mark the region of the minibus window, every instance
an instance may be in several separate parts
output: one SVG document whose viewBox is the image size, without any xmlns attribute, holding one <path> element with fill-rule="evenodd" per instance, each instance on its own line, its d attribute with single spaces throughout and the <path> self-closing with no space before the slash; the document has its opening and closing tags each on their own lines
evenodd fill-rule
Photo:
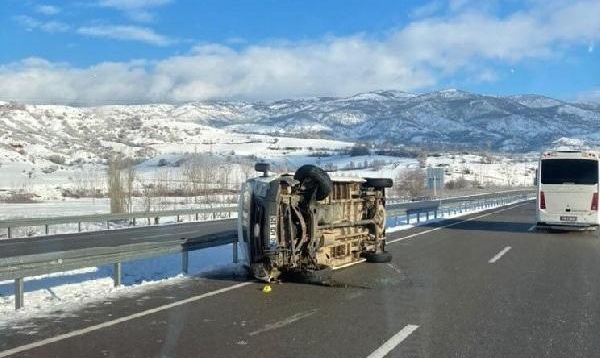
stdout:
<svg viewBox="0 0 600 358">
<path fill-rule="evenodd" d="M 541 180 L 542 184 L 569 184 L 590 185 L 598 183 L 598 161 L 594 160 L 576 159 L 546 159 L 541 161 Z"/>
</svg>

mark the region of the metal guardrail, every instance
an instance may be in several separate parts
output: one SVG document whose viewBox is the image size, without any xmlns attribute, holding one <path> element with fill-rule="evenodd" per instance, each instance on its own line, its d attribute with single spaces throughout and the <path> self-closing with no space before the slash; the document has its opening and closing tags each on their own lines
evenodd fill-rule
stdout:
<svg viewBox="0 0 600 358">
<path fill-rule="evenodd" d="M 531 191 L 521 193 L 517 195 L 506 195 L 494 198 L 456 202 L 444 203 L 436 205 L 433 203 L 416 208 L 393 209 L 387 211 L 387 226 L 397 226 L 403 224 L 409 224 L 414 220 L 418 224 L 428 221 L 432 219 L 445 218 L 451 215 L 466 213 L 475 210 L 485 209 L 504 206 L 516 201 L 531 200 L 535 199 L 535 192 Z"/>
<path fill-rule="evenodd" d="M 0 280 L 15 280 L 15 307 L 18 309 L 24 306 L 24 278 L 55 272 L 62 272 L 85 267 L 91 267 L 112 264 L 114 286 L 121 285 L 122 262 L 176 253 L 181 253 L 182 272 L 187 273 L 189 259 L 188 251 L 233 243 L 232 261 L 237 263 L 237 231 L 227 230 L 216 234 L 206 235 L 192 239 L 181 239 L 175 235 L 159 242 L 143 242 L 144 236 L 140 234 L 139 243 L 106 247 L 90 247 L 81 249 L 12 257 L 0 259 Z M 403 220 L 410 223 L 411 215 L 416 215 L 417 222 L 421 222 L 421 215 L 425 214 L 424 219 L 429 221 L 431 212 L 436 219 L 440 213 L 464 212 L 472 208 L 484 208 L 504 205 L 517 199 L 523 199 L 532 194 L 523 193 L 518 195 L 504 195 L 500 197 L 476 200 L 469 198 L 435 201 L 436 206 L 430 206 L 431 202 L 415 202 L 392 205 L 388 213 L 388 227 L 392 222 L 396 225 Z M 4 225 L 46 225 L 101 220 L 119 220 L 140 217 L 188 215 L 196 213 L 237 211 L 237 207 L 233 207 L 179 210 L 122 214 L 109 214 L 78 216 L 58 218 L 23 219 L 7 220 L 3 221 Z M 451 203 L 460 203 L 451 207 Z"/>
<path fill-rule="evenodd" d="M 505 196 L 528 194 L 536 193 L 535 189 L 524 189 L 505 191 L 493 193 L 489 193 L 477 194 L 459 197 L 442 198 L 433 200 L 413 201 L 402 202 L 398 203 L 393 200 L 386 199 L 386 207 L 388 210 L 395 210 L 399 209 L 412 210 L 425 209 L 446 206 L 455 203 L 462 203 L 485 200 L 486 199 L 493 199 Z"/>
<path fill-rule="evenodd" d="M 441 202 L 473 200 L 478 200 L 482 198 L 492 197 L 496 197 L 502 195 L 516 194 L 534 192 L 536 188 L 520 188 L 518 189 L 514 189 L 491 192 L 485 193 L 481 193 L 465 195 L 461 195 L 452 197 L 428 198 L 427 199 L 414 201 L 409 197 L 392 197 L 388 196 L 386 199 L 386 204 L 391 205 L 406 204 L 420 202 Z"/>
<path fill-rule="evenodd" d="M 42 217 L 38 218 L 20 218 L 0 220 L 0 228 L 7 228 L 7 238 L 13 238 L 12 229 L 19 227 L 26 227 L 45 226 L 45 235 L 49 234 L 49 226 L 54 225 L 76 223 L 78 224 L 78 232 L 81 232 L 81 223 L 92 222 L 101 222 L 106 223 L 106 229 L 110 229 L 110 222 L 122 220 L 130 220 L 135 227 L 137 218 L 143 218 L 152 219 L 155 224 L 159 224 L 159 217 L 177 217 L 177 222 L 181 216 L 194 215 L 197 222 L 199 218 L 199 214 L 213 214 L 214 219 L 217 214 L 237 212 L 237 206 L 225 206 L 223 207 L 188 209 L 138 212 L 112 214 L 97 214 L 74 216 Z"/>
<path fill-rule="evenodd" d="M 125 220 L 131 220 L 131 224 L 135 227 L 137 218 L 145 218 L 149 220 L 153 220 L 154 224 L 159 224 L 159 217 L 177 217 L 178 223 L 181 216 L 185 216 L 194 215 L 197 222 L 199 219 L 199 214 L 212 214 L 213 218 L 216 218 L 217 214 L 228 214 L 227 217 L 231 217 L 230 212 L 237 212 L 237 206 L 225 206 L 221 207 L 156 211 L 135 212 L 118 214 L 97 214 L 73 216 L 42 217 L 38 218 L 20 218 L 0 220 L 0 228 L 6 229 L 8 238 L 14 238 L 12 229 L 20 227 L 45 227 L 44 234 L 49 235 L 49 226 L 54 225 L 78 223 L 78 232 L 82 232 L 81 223 L 97 222 L 106 223 L 106 229 L 110 229 L 110 222 Z M 394 198 L 392 197 L 387 199 L 389 209 L 407 209 L 430 208 L 436 206 L 441 206 L 448 203 L 461 201 L 478 200 L 482 198 L 493 197 L 500 195 L 533 192 L 533 190 L 517 190 L 513 191 L 506 191 L 498 193 L 482 194 L 477 194 L 463 197 L 453 198 L 445 198 L 437 200 L 419 201 L 403 201 L 405 198 Z"/>
<path fill-rule="evenodd" d="M 15 280 L 15 304 L 16 310 L 24 306 L 24 278 L 56 272 L 63 272 L 86 267 L 92 267 L 113 264 L 113 281 L 115 287 L 121 285 L 122 269 L 121 264 L 125 262 L 177 253 L 181 253 L 181 272 L 187 275 L 189 260 L 189 251 L 229 244 L 233 244 L 232 262 L 237 262 L 237 231 L 229 230 L 217 234 L 207 235 L 192 239 L 181 239 L 175 235 L 162 241 L 154 242 L 146 242 L 108 247 L 94 247 L 72 250 L 51 252 L 40 254 L 13 257 L 0 259 L 0 280 Z M 140 236 L 141 241 L 145 238 Z"/>
</svg>

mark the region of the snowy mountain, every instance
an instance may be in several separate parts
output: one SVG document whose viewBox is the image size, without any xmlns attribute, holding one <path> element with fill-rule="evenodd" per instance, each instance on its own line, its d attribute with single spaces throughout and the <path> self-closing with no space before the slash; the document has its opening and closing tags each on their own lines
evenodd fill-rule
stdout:
<svg viewBox="0 0 600 358">
<path fill-rule="evenodd" d="M 235 131 L 276 133 L 280 131 L 316 135 L 347 140 L 387 141 L 395 144 L 463 146 L 473 148 L 490 148 L 511 151 L 537 150 L 562 137 L 570 137 L 587 140 L 591 145 L 600 142 L 600 105 L 568 103 L 536 95 L 501 97 L 479 95 L 456 90 L 445 90 L 421 95 L 407 95 L 394 92 L 377 92 L 359 95 L 348 98 L 324 99 L 307 102 L 301 100 L 285 102 L 285 111 L 271 114 L 262 118 L 231 126 Z"/>
<path fill-rule="evenodd" d="M 572 138 L 593 145 L 600 143 L 600 104 L 569 103 L 537 95 L 525 95 L 504 97 L 480 95 L 452 89 L 418 95 L 397 91 L 376 91 L 345 98 L 326 97 L 282 100 L 273 102 L 207 101 L 176 105 L 158 104 L 122 106 L 76 107 L 53 105 L 26 105 L 0 102 L 0 155 L 6 159 L 29 158 L 32 162 L 36 157 L 65 156 L 71 161 L 87 162 L 105 158 L 110 151 L 119 151 L 133 157 L 146 158 L 184 146 L 192 151 L 221 143 L 251 143 L 257 139 L 252 136 L 270 135 L 357 141 L 387 142 L 395 144 L 441 146 L 518 151 L 538 150 L 561 138 Z"/>
</svg>

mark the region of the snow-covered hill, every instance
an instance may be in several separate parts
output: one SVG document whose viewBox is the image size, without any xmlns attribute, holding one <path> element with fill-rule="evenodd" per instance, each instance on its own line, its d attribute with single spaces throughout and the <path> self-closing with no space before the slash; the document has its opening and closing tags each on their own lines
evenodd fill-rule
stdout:
<svg viewBox="0 0 600 358">
<path fill-rule="evenodd" d="M 600 126 L 600 105 L 569 103 L 534 95 L 503 97 L 485 96 L 454 90 L 446 90 L 417 96 L 393 92 L 378 92 L 339 99 L 324 99 L 308 101 L 285 101 L 285 111 L 231 126 L 237 130 L 274 133 L 280 130 L 299 133 L 318 135 L 347 140 L 387 141 L 395 144 L 418 145 L 435 145 L 446 144 L 452 147 L 464 146 L 470 148 L 516 151 L 539 150 L 561 137 L 584 139 L 591 144 L 597 144 L 600 140 L 598 133 Z"/>
<path fill-rule="evenodd" d="M 178 105 L 158 104 L 122 106 L 76 107 L 53 105 L 28 105 L 0 102 L 0 157 L 2 161 L 32 161 L 54 157 L 55 161 L 61 161 L 61 155 L 69 162 L 99 162 L 112 151 L 119 151 L 131 157 L 147 159 L 163 153 L 205 151 L 241 151 L 251 155 L 256 148 L 251 143 L 271 141 L 268 136 L 307 137 L 338 140 L 334 142 L 321 142 L 315 145 L 341 147 L 340 141 L 368 141 L 410 145 L 428 145 L 516 151 L 538 150 L 561 138 L 573 138 L 592 145 L 600 143 L 600 105 L 571 103 L 534 95 L 502 97 L 479 95 L 456 90 L 445 90 L 419 95 L 396 91 L 379 91 L 360 94 L 346 98 L 309 98 L 265 102 L 205 101 Z M 285 147 L 285 143 L 279 142 L 276 146 Z"/>
</svg>

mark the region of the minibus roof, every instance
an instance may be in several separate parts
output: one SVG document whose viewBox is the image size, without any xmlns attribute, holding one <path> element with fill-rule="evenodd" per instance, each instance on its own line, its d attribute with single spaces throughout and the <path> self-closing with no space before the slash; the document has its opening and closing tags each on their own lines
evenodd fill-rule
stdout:
<svg viewBox="0 0 600 358">
<path fill-rule="evenodd" d="M 598 152 L 589 150 L 584 151 L 580 150 L 554 150 L 550 151 L 546 151 L 542 152 L 541 159 L 599 159 Z"/>
</svg>

